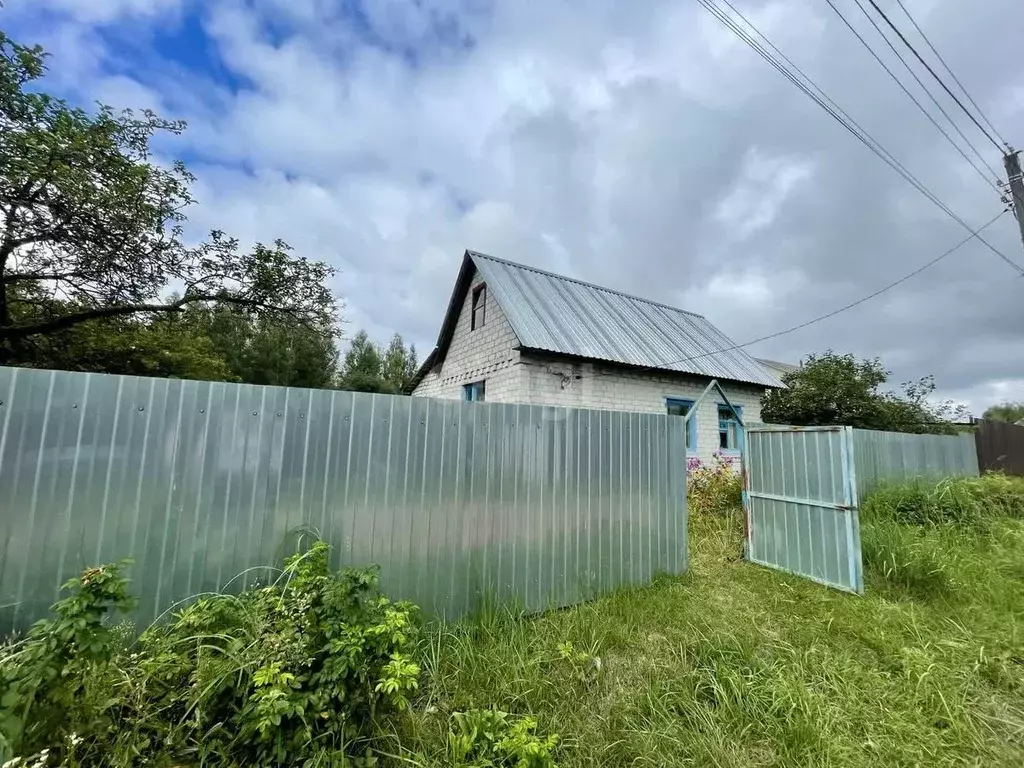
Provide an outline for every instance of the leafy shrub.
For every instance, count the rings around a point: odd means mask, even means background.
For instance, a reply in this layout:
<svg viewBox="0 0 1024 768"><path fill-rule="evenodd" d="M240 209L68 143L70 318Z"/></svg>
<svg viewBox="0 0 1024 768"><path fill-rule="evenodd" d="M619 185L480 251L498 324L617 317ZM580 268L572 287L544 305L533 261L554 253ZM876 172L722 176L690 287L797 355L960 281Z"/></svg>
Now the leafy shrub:
<svg viewBox="0 0 1024 768"><path fill-rule="evenodd" d="M537 721L531 717L512 718L506 713L495 709L475 710L454 713L452 717L454 726L449 735L450 758L453 764L465 768L557 768L553 755L559 740L558 734L552 734L542 739L536 735Z"/></svg>
<svg viewBox="0 0 1024 768"><path fill-rule="evenodd" d="M167 623L149 628L135 643L119 651L116 634L102 625L102 617L112 609L129 607L125 580L114 565L92 570L68 585L73 595L54 606L57 618L38 623L20 650L0 662L0 680L7 692L0 707L0 727L15 755L35 754L46 748L63 764L109 766L173 760L210 766L330 765L345 766L371 765L374 719L405 706L418 684L419 669L409 653L414 646L414 607L378 595L376 570L329 571L327 544L318 541L307 553L290 557L280 578L270 586L197 600Z"/></svg>
<svg viewBox="0 0 1024 768"><path fill-rule="evenodd" d="M10 649L0 662L0 756L22 746L46 748L52 739L59 741L73 733L101 733L113 726L112 708L107 704L102 685L112 661L113 649L119 645L117 632L104 625L106 615L117 610L130 610L134 605L121 572L126 563L87 569L81 576L64 584L63 589L72 593L54 605L55 618L43 620L35 624L24 641Z"/></svg>
<svg viewBox="0 0 1024 768"><path fill-rule="evenodd" d="M742 479L732 457L715 452L713 464L703 464L700 459L694 457L687 459L687 493L688 505L691 512L708 515L723 514L742 505Z"/></svg>

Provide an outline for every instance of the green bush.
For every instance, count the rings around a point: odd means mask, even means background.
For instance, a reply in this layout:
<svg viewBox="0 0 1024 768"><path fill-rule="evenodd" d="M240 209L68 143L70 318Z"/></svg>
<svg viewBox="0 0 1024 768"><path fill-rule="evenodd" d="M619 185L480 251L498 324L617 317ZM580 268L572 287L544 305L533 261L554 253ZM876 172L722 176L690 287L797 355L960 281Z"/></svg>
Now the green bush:
<svg viewBox="0 0 1024 768"><path fill-rule="evenodd" d="M531 717L511 718L508 713L493 709L483 710L477 709L453 714L453 727L449 734L449 757L452 765L466 768L557 768L553 755L559 740L558 736L553 734L543 738L536 736L537 721Z"/></svg>
<svg viewBox="0 0 1024 768"><path fill-rule="evenodd" d="M705 464L695 457L687 460L687 499L690 512L699 515L721 515L742 506L742 496L743 480L731 457L715 452L713 464Z"/></svg>
<svg viewBox="0 0 1024 768"><path fill-rule="evenodd" d="M38 623L22 645L0 661L0 681L5 691L0 708L0 730L7 755L36 755L45 749L60 765L117 766L138 764L228 766L373 766L374 724L383 714L408 707L407 697L418 687L419 668L410 655L415 642L414 607L378 595L376 570L329 571L327 544L318 541L307 553L290 557L280 577L272 585L248 590L238 596L220 595L197 600L168 622L151 627L132 644L118 649L117 634L103 626L104 615L130 606L125 582L117 566L92 569L66 586L73 594L54 606L57 617Z"/></svg>

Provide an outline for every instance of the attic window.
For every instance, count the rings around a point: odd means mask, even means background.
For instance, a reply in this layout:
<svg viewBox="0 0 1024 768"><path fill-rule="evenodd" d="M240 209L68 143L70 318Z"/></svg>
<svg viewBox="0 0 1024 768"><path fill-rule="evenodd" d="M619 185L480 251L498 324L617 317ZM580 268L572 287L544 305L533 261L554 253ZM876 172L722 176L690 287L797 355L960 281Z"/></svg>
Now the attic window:
<svg viewBox="0 0 1024 768"><path fill-rule="evenodd" d="M472 293L472 302L471 331L484 326L485 322L486 290L486 284L481 284L474 289Z"/></svg>

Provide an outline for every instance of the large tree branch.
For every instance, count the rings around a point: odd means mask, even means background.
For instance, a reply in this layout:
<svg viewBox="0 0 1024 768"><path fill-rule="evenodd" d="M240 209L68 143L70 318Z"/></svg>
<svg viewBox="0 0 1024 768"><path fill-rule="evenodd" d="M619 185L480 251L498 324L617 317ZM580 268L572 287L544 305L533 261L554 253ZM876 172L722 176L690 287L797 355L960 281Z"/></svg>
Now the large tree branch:
<svg viewBox="0 0 1024 768"><path fill-rule="evenodd" d="M290 314L298 314L284 307L277 307L262 301L223 294L192 294L169 303L161 304L139 303L99 308L65 315L48 321L23 325L0 327L0 341L17 341L32 336L58 332L91 320L112 318L144 313L177 313L189 304L205 301L215 301L248 307L269 309Z"/></svg>
<svg viewBox="0 0 1024 768"><path fill-rule="evenodd" d="M7 274L4 279L7 284L11 284L28 281L41 281L39 280L52 281L66 280L76 277L84 278L88 276L84 272L76 271L68 272L45 272L23 273L15 273Z"/></svg>

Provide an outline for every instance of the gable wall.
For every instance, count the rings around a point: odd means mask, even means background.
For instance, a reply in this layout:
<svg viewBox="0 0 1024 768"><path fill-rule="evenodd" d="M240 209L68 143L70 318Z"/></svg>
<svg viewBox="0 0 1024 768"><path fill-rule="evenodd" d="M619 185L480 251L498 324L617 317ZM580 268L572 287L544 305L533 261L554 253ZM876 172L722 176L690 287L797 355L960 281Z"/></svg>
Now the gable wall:
<svg viewBox="0 0 1024 768"><path fill-rule="evenodd" d="M480 273L476 272L460 312L449 349L440 369L428 373L411 395L451 399L462 399L463 385L482 380L486 381L486 400L493 402L523 402L519 361L518 340L505 315L495 300L491 291L487 291L484 327L471 330L472 298L473 290L484 281Z"/></svg>

